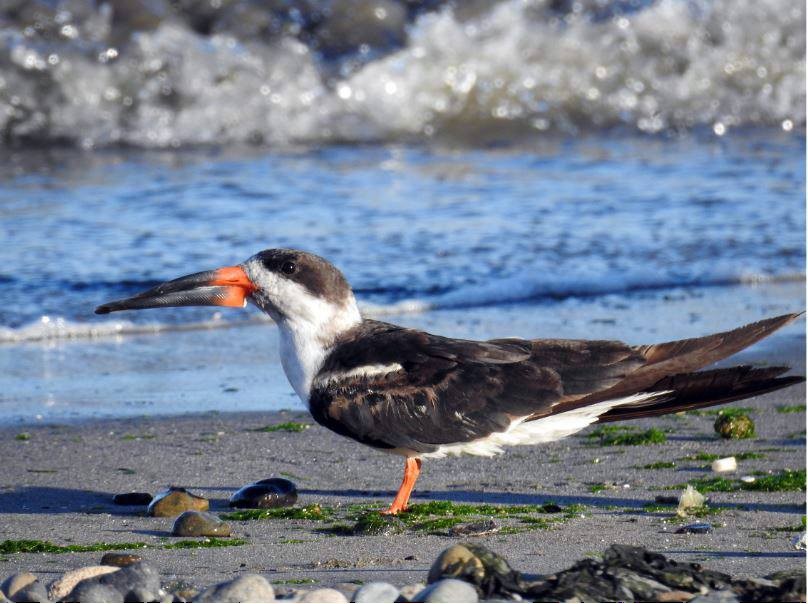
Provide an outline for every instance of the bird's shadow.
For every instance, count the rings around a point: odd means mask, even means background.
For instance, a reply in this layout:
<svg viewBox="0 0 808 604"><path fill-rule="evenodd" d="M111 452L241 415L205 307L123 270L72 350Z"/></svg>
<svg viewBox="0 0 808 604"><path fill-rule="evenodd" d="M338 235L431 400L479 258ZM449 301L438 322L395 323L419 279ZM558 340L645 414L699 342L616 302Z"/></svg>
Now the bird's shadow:
<svg viewBox="0 0 808 604"><path fill-rule="evenodd" d="M113 494L98 491L57 487L27 486L0 492L0 514L62 514L66 513L109 514L124 516L144 515L145 506L120 506L112 503ZM540 505L551 502L561 505L578 504L613 511L615 507L640 509L654 499L576 495L572 496L550 494L460 490L425 491L414 492L413 500L443 500L459 503L530 505ZM301 498L330 497L341 499L364 499L368 500L391 499L395 494L391 491L344 489L300 489ZM737 503L722 503L721 507L758 511L804 514L804 507L799 504L741 502ZM210 499L211 510L216 512L229 510L227 499Z"/></svg>

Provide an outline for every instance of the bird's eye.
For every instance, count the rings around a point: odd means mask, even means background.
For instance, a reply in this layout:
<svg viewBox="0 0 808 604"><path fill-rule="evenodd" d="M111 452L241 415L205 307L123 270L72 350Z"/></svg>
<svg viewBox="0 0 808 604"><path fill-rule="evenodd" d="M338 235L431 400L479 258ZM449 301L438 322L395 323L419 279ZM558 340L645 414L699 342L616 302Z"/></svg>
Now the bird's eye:
<svg viewBox="0 0 808 604"><path fill-rule="evenodd" d="M281 269L284 274L290 275L296 272L297 267L294 262L287 261L283 263Z"/></svg>

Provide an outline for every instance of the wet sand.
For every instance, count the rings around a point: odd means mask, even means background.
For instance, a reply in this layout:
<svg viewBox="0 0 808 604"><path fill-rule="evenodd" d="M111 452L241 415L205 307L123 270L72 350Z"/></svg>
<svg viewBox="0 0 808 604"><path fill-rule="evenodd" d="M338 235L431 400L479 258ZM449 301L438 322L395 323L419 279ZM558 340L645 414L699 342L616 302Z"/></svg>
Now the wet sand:
<svg viewBox="0 0 808 604"><path fill-rule="evenodd" d="M139 552L161 570L165 582L183 581L199 587L247 572L262 573L279 586L290 579L307 579L313 585L329 586L350 581L386 580L399 585L423 580L437 553L460 539L416 531L390 536L338 536L322 531L330 522L270 519L233 522L234 536L247 539L247 546L166 551L158 545L177 540L169 536L172 519L144 517L141 510L112 505L112 494L131 491L157 492L169 485L180 485L210 499L213 512L227 512L227 497L239 487L255 480L285 474L300 487L299 505L318 503L341 509L355 503L387 504L400 480L401 460L357 445L316 425L300 433L258 432L257 428L283 421L311 422L304 412L215 414L147 419L105 420L73 425L0 428L0 540L37 539L64 545L103 542L146 542L156 547ZM688 415L630 422L643 429L652 426L671 430L665 444L602 447L585 438L588 431L552 445L515 448L494 459L468 457L426 461L413 501L447 500L457 503L539 504L549 502L584 505L583 515L557 523L552 528L469 538L505 555L514 568L531 573L546 573L567 567L576 560L601 552L611 543L638 544L678 560L700 562L706 566L740 576L759 576L805 564L805 554L792 549L790 539L805 512L805 492L743 492L711 493L711 503L728 508L706 519L716 527L707 535L674 534L685 523L665 513L642 511L658 495L676 493L658 488L710 475L703 462L680 459L698 452L732 454L748 451L762 452L763 458L740 461L738 475L805 467L805 413L779 413L776 406L805 404L805 388L798 386L740 403L751 408L759 436L746 441L722 441L713 433L713 415ZM14 553L0 556L0 577L26 569L50 579L71 568L98 563L102 552L54 554ZM801 374L805 369L804 337L790 332L735 357L738 362L790 363ZM673 469L643 469L648 463L679 460ZM28 441L15 438L21 431L30 434Z"/></svg>

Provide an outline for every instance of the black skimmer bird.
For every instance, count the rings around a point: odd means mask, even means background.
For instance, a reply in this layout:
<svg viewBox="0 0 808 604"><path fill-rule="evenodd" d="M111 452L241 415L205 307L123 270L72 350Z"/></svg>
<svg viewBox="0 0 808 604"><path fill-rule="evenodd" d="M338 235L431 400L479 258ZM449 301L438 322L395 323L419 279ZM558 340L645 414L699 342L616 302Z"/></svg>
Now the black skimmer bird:
<svg viewBox="0 0 808 604"><path fill-rule="evenodd" d="M362 317L349 283L338 269L317 255L290 249L270 249L256 254L242 264L180 277L130 298L101 305L95 311L100 314L123 310L194 305L245 306L249 300L273 319L279 327L282 364L288 380L318 423L357 442L405 457L404 479L387 513L395 514L405 509L424 459L462 454L491 456L501 452L503 446L548 443L581 431L590 424L654 416L729 402L762 394L804 381L802 376L782 376L789 368L740 366L698 371L743 349L797 318L796 313L763 320L731 331L691 339L648 345L631 345L616 341L511 338L483 341L457 340Z"/></svg>

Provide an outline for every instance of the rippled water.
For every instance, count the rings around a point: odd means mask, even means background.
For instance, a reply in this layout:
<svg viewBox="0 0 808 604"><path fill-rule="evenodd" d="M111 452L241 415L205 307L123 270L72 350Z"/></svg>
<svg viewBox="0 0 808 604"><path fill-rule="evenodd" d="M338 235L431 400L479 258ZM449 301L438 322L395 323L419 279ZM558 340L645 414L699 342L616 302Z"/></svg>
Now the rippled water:
<svg viewBox="0 0 808 604"><path fill-rule="evenodd" d="M320 253L345 270L365 312L461 337L526 336L609 337L640 341L694 335L805 307L805 3L788 0L504 0L493 2L354 0L260 2L234 0L9 0L0 9L0 422L291 406L290 389L276 364L275 333L253 309L166 309L97 318L93 307L186 273L237 263L263 248L289 246Z"/></svg>
<svg viewBox="0 0 808 604"><path fill-rule="evenodd" d="M46 160L35 152L20 153L16 163L21 174L0 188L3 239L13 244L0 247L0 339L26 339L51 334L59 317L73 323L78 332L118 325L119 319L96 319L91 310L101 301L122 297L181 274L236 263L267 247L299 247L324 255L343 269L365 307L380 312L469 306L665 288L690 284L712 285L804 278L804 144L798 136L779 135L764 141L757 135L714 141L595 137L578 141L564 140L535 149L470 151L399 147L333 148L292 153L146 155L59 153ZM211 319L210 309L180 309L119 316L124 321L171 323ZM228 310L221 315L234 321L245 314Z"/></svg>

